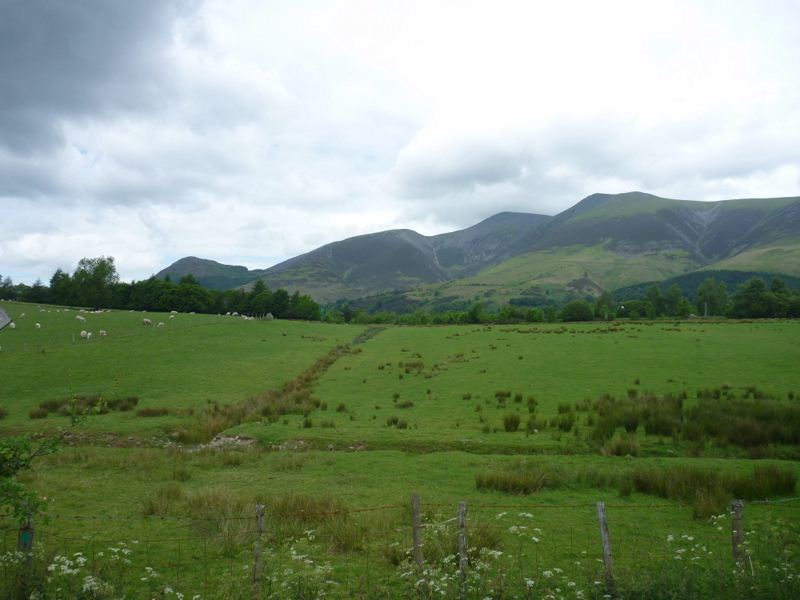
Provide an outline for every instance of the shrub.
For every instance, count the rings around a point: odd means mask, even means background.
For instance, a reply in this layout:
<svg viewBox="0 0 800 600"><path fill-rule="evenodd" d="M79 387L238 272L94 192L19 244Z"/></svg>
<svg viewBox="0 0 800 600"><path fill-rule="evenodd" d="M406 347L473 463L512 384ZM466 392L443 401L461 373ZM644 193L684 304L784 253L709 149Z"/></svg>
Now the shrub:
<svg viewBox="0 0 800 600"><path fill-rule="evenodd" d="M503 422L504 428L506 432L515 432L518 430L520 422L520 416L516 413L507 413L503 418Z"/></svg>
<svg viewBox="0 0 800 600"><path fill-rule="evenodd" d="M502 468L476 474L476 487L480 490L487 489L514 494L533 494L547 487L551 488L558 487L563 483L561 476L555 471L537 463L530 463L516 462Z"/></svg>
<svg viewBox="0 0 800 600"><path fill-rule="evenodd" d="M46 418L49 413L47 409L40 407L30 409L29 414L29 419L39 419Z"/></svg>
<svg viewBox="0 0 800 600"><path fill-rule="evenodd" d="M638 456L640 450L638 442L634 436L630 435L624 435L611 440L603 449L604 454L619 456Z"/></svg>
<svg viewBox="0 0 800 600"><path fill-rule="evenodd" d="M146 407L136 411L136 415L139 417L157 417L164 416L169 414L169 409L161 407Z"/></svg>
<svg viewBox="0 0 800 600"><path fill-rule="evenodd" d="M397 403L395 407L403 409L405 408L409 408L414 406L414 402L410 400L405 400Z"/></svg>
<svg viewBox="0 0 800 600"><path fill-rule="evenodd" d="M305 417L302 422L302 427L305 428L312 428L313 426L313 422L311 418L309 417Z"/></svg>
<svg viewBox="0 0 800 600"><path fill-rule="evenodd" d="M511 396L511 392L508 390L497 390L494 395L498 400L502 399L506 399Z"/></svg>
<svg viewBox="0 0 800 600"><path fill-rule="evenodd" d="M336 411L339 412L345 412L346 410L346 405L343 403L341 403L337 406Z"/></svg>
<svg viewBox="0 0 800 600"><path fill-rule="evenodd" d="M176 483L169 483L156 488L147 495L142 501L141 508L141 512L143 516L155 516L162 517L170 515L175 509L178 502L184 498L183 488Z"/></svg>
<svg viewBox="0 0 800 600"><path fill-rule="evenodd" d="M529 413L534 413L537 407L538 403L535 397L530 395L527 399L527 405Z"/></svg>

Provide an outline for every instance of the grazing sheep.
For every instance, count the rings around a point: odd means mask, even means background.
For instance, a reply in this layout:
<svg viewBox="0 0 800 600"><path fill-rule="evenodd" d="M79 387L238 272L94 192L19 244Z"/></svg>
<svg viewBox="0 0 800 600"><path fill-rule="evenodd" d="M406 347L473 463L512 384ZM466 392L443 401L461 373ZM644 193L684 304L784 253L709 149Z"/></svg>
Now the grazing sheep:
<svg viewBox="0 0 800 600"><path fill-rule="evenodd" d="M152 325L152 321L148 318L143 318L142 323L143 325L150 326Z"/></svg>
<svg viewBox="0 0 800 600"><path fill-rule="evenodd" d="M8 329L14 329L16 328L16 324L13 322L11 322L8 327L10 328Z"/></svg>
<svg viewBox="0 0 800 600"><path fill-rule="evenodd" d="M229 310L227 313L226 311L226 316L231 316L231 312Z"/></svg>
<svg viewBox="0 0 800 600"><path fill-rule="evenodd" d="M35 323L35 328L39 329L41 328L41 324L38 322Z"/></svg>
<svg viewBox="0 0 800 600"><path fill-rule="evenodd" d="M232 316L237 317L235 316L239 316L239 313L235 311L232 314Z"/></svg>
<svg viewBox="0 0 800 600"><path fill-rule="evenodd" d="M159 328L163 328L165 324L163 323L165 322L158 322L157 327Z"/></svg>
<svg viewBox="0 0 800 600"><path fill-rule="evenodd" d="M101 337L105 337L107 334L106 330L100 330L98 333L99 336Z"/></svg>
<svg viewBox="0 0 800 600"><path fill-rule="evenodd" d="M265 319L268 320L273 320L274 318L274 317L271 312L269 312L265 315Z"/></svg>
<svg viewBox="0 0 800 600"><path fill-rule="evenodd" d="M169 319L174 319L175 317L175 315L171 314L169 317Z"/></svg>
<svg viewBox="0 0 800 600"><path fill-rule="evenodd" d="M88 332L86 338L88 340L90 340L92 336L92 333L90 332Z"/></svg>
<svg viewBox="0 0 800 600"><path fill-rule="evenodd" d="M80 337L83 339L88 339L88 333L86 330L82 330L80 333Z"/></svg>
<svg viewBox="0 0 800 600"><path fill-rule="evenodd" d="M76 315L75 319L81 321L81 322L85 322L86 321L85 317L84 317L80 315Z"/></svg>
<svg viewBox="0 0 800 600"><path fill-rule="evenodd" d="M24 312L20 314L20 318L24 317L26 316L26 312L25 314Z"/></svg>

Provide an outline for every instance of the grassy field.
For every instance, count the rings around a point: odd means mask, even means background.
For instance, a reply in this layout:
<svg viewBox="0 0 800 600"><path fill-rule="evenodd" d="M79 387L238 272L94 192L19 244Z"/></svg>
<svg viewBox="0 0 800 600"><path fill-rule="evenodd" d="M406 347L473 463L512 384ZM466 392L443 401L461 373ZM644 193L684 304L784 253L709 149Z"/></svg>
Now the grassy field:
<svg viewBox="0 0 800 600"><path fill-rule="evenodd" d="M593 438L601 408L594 403L606 393L635 403L648 395L685 394L685 411L704 404L703 389L723 390L733 405L757 388L760 405L794 412L800 390L800 322L674 322L515 326L390 327L382 329L211 316L123 313L83 314L86 324L75 319L76 311L5 303L18 327L0 332L0 405L8 414L0 423L0 434L55 433L59 427L80 435L22 475L22 481L48 499L48 519L37 524L37 542L46 562L56 554L84 553L91 560L65 584L80 587L78 577L89 573L130 590L129 597L176 597L163 587L205 597L250 597L255 540L264 542L263 597L457 597L459 586L452 560L457 502L467 501L470 561L469 597L601 597L606 591L594 502L606 501L618 582L628 597L652 597L653 586L674 587L676 597L793 597L797 589L800 502L791 502L800 468L795 445L785 442L746 448L711 437L688 441L681 435L648 435L641 424L629 435L619 426L608 441ZM750 583L731 578L729 498L747 494L746 523L756 573L778 568L784 579L761 577L757 592ZM134 409L90 416L72 429L68 417L52 412L44 418L30 419L30 411L46 401L95 394L108 399L138 397ZM411 542L410 493L420 493L428 574L421 589L406 551ZM246 440L226 447L174 443L177 428L198 428L210 421L232 425L221 433ZM0 520L3 553L16 545L16 525L8 518ZM265 535L256 535L255 504L266 504ZM130 551L130 564L115 562L122 541ZM164 416L138 416L139 409L168 409ZM519 415L518 430L506 431L507 416ZM782 487L767 488L759 478L779 478ZM556 422L565 415L575 420L566 431ZM96 332L90 341L79 339L80 329ZM144 316L165 327L143 327ZM721 592L719 576L733 582ZM0 583L10 585L7 564ZM629 444L618 453L615 440Z"/></svg>

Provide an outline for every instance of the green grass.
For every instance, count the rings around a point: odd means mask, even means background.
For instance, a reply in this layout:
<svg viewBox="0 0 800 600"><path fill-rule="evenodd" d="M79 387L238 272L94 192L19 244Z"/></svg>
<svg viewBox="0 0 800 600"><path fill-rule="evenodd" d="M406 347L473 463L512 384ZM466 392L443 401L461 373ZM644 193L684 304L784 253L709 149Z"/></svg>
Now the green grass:
<svg viewBox="0 0 800 600"><path fill-rule="evenodd" d="M266 504L265 569L295 586L282 597L302 597L296 586L317 584L316 575L289 557L290 548L332 568L332 576L357 597L408 597L404 550L410 546L409 494L421 494L429 561L453 551L453 519L458 501L467 501L470 544L502 551L499 561L510 585L523 586L522 576L544 581L543 571L558 568L583 583L602 579L595 502L605 500L619 580L651 597L654 577L673 573L675 547L687 535L713 552L703 563L721 573L730 574L730 521L707 518L735 493L793 495L788 487L800 473L798 460L750 460L747 449L645 435L643 425L630 435L640 455L617 456L591 439L594 400L608 393L620 398L688 392L687 406L697 405L696 391L724 387L741 395L749 385L791 403L800 391L800 322L669 322L518 326L388 327L378 332L361 327L275 321L261 322L204 315L146 315L165 328L144 328L141 313L88 314L86 326L55 308L3 303L19 326L0 332L0 406L9 413L0 423L0 435L68 429L70 419L54 414L31 420L28 413L44 401L99 394L108 399L138 397L134 409L92 416L72 430L72 445L38 461L20 480L48 499L50 519L37 523L37 542L46 554L81 551L93 556L120 541L139 540L125 585L142 588L141 572L148 564L161 573L159 582L206 597L237 597L219 587L234 582L249 594L247 579L252 567L256 502ZM167 431L214 413L214 401L239 424L224 433L256 438L258 446L240 450L164 446ZM800 502L758 504L747 501L746 528L781 541L800 525ZM681 475L690 488L698 473L714 473L719 485L709 487L708 498L670 492L664 484ZM11 520L0 517L0 553L16 546L16 531ZM264 405L301 401L300 414L262 415ZM794 547L796 541L775 543L754 562ZM83 328L108 331L107 338L72 339ZM609 443L632 448L620 426ZM137 417L137 410L169 410L165 416ZM519 427L506 432L509 415L519 415ZM558 419L575 419L569 431L559 430ZM790 457L796 448L761 449ZM766 485L773 473L781 486ZM128 443L147 447L105 447Z"/></svg>
<svg viewBox="0 0 800 600"><path fill-rule="evenodd" d="M99 314L84 314L72 309L65 313L55 307L5 302L0 304L16 321L17 328L0 331L0 368L3 384L0 388L0 404L10 414L0 422L4 431L38 431L68 425L66 418L53 415L33 423L27 413L42 401L63 399L76 395L100 395L106 398L139 397L138 409L165 408L171 411L200 408L209 403L228 404L281 385L312 364L317 357L339 344L349 342L362 328L286 321L251 321L225 316L180 314L171 319L168 314L117 311ZM89 430L127 434L154 434L178 420L178 415L141 419L132 413L110 413L89 421L86 426ZM94 332L92 340L79 339L81 329ZM152 327L142 325L142 318L152 319ZM86 318L85 323L75 319L79 313ZM101 328L109 334L99 338ZM160 322L166 323L163 328L155 327Z"/></svg>
<svg viewBox="0 0 800 600"><path fill-rule="evenodd" d="M568 447L579 452L595 451L570 432L559 436L550 430L527 436L524 425L515 433L505 433L503 419L510 410L521 414L523 425L529 416L526 402L514 403L510 397L502 407L495 395L499 389L537 398L536 416L549 420L557 415L559 403L574 405L608 394L624 397L631 388L656 394L688 392L691 400L699 389L727 385L737 389L754 385L783 398L800 386L793 366L800 360L799 323L661 323L593 324L523 326L391 327L362 346L362 352L341 358L324 375L314 393L333 407L343 402L348 410L340 414L329 408L325 417L335 421L335 429L314 429L298 432L299 418L269 425L249 424L238 429L270 443L297 437L351 445L362 442L372 447L391 447L423 450L437 447L462 448L478 452L503 449L520 452ZM386 420L394 415L409 422L406 431L386 426ZM588 434L587 413L577 412L578 429ZM423 370L406 373L405 363L424 363ZM648 442L654 451L667 449L654 438ZM397 409L398 401L414 401L414 407ZM482 433L485 423L498 433Z"/></svg>

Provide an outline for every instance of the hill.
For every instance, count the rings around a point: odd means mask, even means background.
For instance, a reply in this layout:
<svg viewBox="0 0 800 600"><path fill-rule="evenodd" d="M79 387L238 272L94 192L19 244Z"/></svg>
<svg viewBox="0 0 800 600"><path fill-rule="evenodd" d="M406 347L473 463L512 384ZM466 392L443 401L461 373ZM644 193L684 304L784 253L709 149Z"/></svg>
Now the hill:
<svg viewBox="0 0 800 600"><path fill-rule="evenodd" d="M790 274L800 276L800 197L744 199L709 202L668 199L640 192L617 194L593 194L554 217L524 213L499 213L471 227L430 237L405 229L362 235L329 244L266 269L250 271L196 258L183 259L158 274L176 277L189 272L210 287L236 287L262 278L270 288L281 287L310 295L321 302L386 295L391 299L384 306L454 307L477 301L501 305L514 298L525 303L545 302L571 295L597 295L602 292L636 284L669 279L700 270L716 270Z"/></svg>
<svg viewBox="0 0 800 600"><path fill-rule="evenodd" d="M174 281L179 281L183 277L189 274L193 275L200 284L207 288L223 290L238 287L254 280L263 274L265 270L250 270L243 266L226 265L213 260L199 258L191 256L179 260L158 272L155 277L162 279L168 277Z"/></svg>

